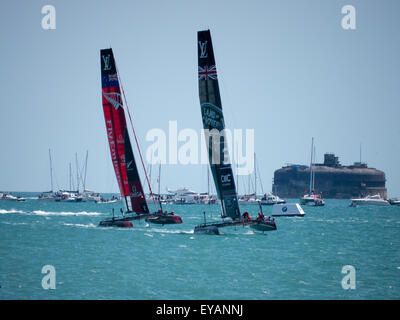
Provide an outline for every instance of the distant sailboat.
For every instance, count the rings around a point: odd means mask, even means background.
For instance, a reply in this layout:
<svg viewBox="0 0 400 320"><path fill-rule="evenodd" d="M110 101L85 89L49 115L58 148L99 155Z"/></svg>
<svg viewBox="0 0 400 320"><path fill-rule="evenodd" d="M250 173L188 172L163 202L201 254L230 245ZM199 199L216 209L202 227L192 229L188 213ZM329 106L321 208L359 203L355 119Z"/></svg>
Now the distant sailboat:
<svg viewBox="0 0 400 320"><path fill-rule="evenodd" d="M311 152L310 171L309 192L309 193L304 195L300 200L301 204L303 205L320 206L324 206L325 202L320 194L315 193L315 174L313 166L313 157L315 156L314 145L314 138L312 138Z"/></svg>
<svg viewBox="0 0 400 320"><path fill-rule="evenodd" d="M251 176L249 173L248 178L248 189L249 187L248 193L239 198L238 201L240 205L255 205L259 206L261 200L257 198L257 172L256 159L256 155L254 152L254 180L253 193L250 193L250 186L252 185L251 180Z"/></svg>
<svg viewBox="0 0 400 320"><path fill-rule="evenodd" d="M56 194L54 193L53 182L53 173L51 151L49 148L50 171L50 177L51 187L51 191L43 192L38 197L39 200L46 201L55 201Z"/></svg>
<svg viewBox="0 0 400 320"><path fill-rule="evenodd" d="M182 219L173 213L163 212L161 208L156 213L150 213L146 200L136 164L128 132L117 70L112 49L104 49L100 51L102 83L102 98L106 129L112 160L123 203L125 208L124 216L120 218L113 218L101 221L99 226L133 227L132 220L147 219L151 222L161 224L173 224L182 223Z"/></svg>
<svg viewBox="0 0 400 320"><path fill-rule="evenodd" d="M211 38L210 31L198 31L198 67L199 95L201 107L203 126L205 130L209 130L210 134L206 143L208 147L209 162L217 193L218 198L220 199L222 211L222 218L229 218L229 220L216 223L204 223L195 227L194 233L219 234L219 227L236 226L250 226L258 230L263 231L276 230L275 222L258 219L260 220L251 219L248 214L242 217L240 213L234 177L231 164L224 162L224 156L227 152L224 147L226 137L223 131L225 126L219 89L217 74ZM220 139L214 139L212 132L215 128L220 134Z"/></svg>

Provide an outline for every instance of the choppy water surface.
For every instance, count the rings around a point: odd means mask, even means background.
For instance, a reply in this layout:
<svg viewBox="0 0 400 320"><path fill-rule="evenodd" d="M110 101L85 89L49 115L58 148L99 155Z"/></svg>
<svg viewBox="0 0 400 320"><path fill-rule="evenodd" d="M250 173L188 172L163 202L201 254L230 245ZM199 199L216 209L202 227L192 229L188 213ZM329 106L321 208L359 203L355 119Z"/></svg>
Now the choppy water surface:
<svg viewBox="0 0 400 320"><path fill-rule="evenodd" d="M278 230L262 234L243 227L221 229L221 236L193 235L193 227L203 220L203 210L207 213L207 220L218 219L220 212L219 206L195 205L167 206L182 217L184 224L166 226L150 225L145 222L135 222L134 229L99 228L99 221L109 216L113 207L117 213L121 204L68 203L41 202L35 199L35 194L23 194L29 199L25 202L0 201L0 299L263 299L400 299L400 206L351 208L348 200L327 200L325 207L304 207L307 216L291 218L284 217L276 219ZM46 290L42 289L42 268L46 265L53 265L56 271L56 290ZM356 288L347 290L342 289L342 268L346 265L354 266L356 273ZM257 207L246 207L253 217L257 211ZM267 216L272 207L264 207L264 212Z"/></svg>

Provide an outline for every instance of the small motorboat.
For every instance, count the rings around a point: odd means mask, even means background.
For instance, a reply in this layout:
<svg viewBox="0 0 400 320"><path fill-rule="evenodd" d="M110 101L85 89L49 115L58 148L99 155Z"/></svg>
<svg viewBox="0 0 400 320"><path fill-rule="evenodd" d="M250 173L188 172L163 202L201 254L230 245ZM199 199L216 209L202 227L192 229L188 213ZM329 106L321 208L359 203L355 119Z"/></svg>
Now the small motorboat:
<svg viewBox="0 0 400 320"><path fill-rule="evenodd" d="M267 205L282 204L286 203L286 201L273 194L268 194L266 193L261 199L261 205Z"/></svg>
<svg viewBox="0 0 400 320"><path fill-rule="evenodd" d="M357 198L351 199L351 203L350 206L352 207L368 205L377 206L388 206L391 204L386 200L384 199L378 194L370 196L371 195L369 195L363 198Z"/></svg>
<svg viewBox="0 0 400 320"><path fill-rule="evenodd" d="M388 202L391 204L389 205L400 205L400 198L391 198L389 200L388 198Z"/></svg>
<svg viewBox="0 0 400 320"><path fill-rule="evenodd" d="M10 194L4 194L3 196L3 200L16 201L18 201L18 197L14 196Z"/></svg>
<svg viewBox="0 0 400 320"><path fill-rule="evenodd" d="M261 200L257 198L255 194L251 194L249 195L245 195L239 198L238 201L239 205L259 205L261 202Z"/></svg>

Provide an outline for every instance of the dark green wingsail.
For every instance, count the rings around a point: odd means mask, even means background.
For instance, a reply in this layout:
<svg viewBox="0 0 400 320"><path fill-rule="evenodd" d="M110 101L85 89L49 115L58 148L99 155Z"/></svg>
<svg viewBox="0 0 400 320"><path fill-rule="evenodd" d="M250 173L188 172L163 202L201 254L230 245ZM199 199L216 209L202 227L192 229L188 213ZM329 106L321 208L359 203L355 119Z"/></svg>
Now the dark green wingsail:
<svg viewBox="0 0 400 320"><path fill-rule="evenodd" d="M203 125L205 130L206 142L208 149L209 161L218 196L221 202L222 208L222 217L229 217L235 220L240 219L240 214L233 172L232 167L229 161L224 162L224 158L229 159L228 150L225 150L225 146L226 136L224 132L225 127L223 115L216 67L210 31L198 31L198 66L199 94Z"/></svg>

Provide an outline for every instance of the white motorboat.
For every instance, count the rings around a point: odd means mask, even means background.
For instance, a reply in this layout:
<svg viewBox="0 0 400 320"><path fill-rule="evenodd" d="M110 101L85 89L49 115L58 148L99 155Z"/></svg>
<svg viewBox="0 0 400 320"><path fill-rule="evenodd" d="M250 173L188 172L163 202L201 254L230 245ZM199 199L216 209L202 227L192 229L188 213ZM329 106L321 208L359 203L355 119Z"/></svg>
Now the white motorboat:
<svg viewBox="0 0 400 320"><path fill-rule="evenodd" d="M167 191L174 204L195 204L199 202L199 195L197 192L190 190L185 187L180 189L175 190L171 190L167 188Z"/></svg>
<svg viewBox="0 0 400 320"><path fill-rule="evenodd" d="M101 197L97 200L95 200L95 203L100 204L115 203L120 201L121 200L120 198L116 196L112 196L110 199L106 199L102 197Z"/></svg>
<svg viewBox="0 0 400 320"><path fill-rule="evenodd" d="M262 205L266 205L283 204L287 202L285 200L280 198L277 196L272 194L268 194L266 193L261 199L261 203Z"/></svg>
<svg viewBox="0 0 400 320"><path fill-rule="evenodd" d="M58 202L81 202L85 201L85 200L81 194L80 194L76 191L68 191L60 190L62 191L58 192L55 198L55 201Z"/></svg>
<svg viewBox="0 0 400 320"><path fill-rule="evenodd" d="M386 200L384 199L378 194L370 196L371 195L369 195L363 198L357 198L351 199L351 204L349 205L353 207L358 206L368 205L379 206L388 206L391 204Z"/></svg>
<svg viewBox="0 0 400 320"><path fill-rule="evenodd" d="M392 198L388 199L388 202L392 205L400 205L400 198Z"/></svg>
<svg viewBox="0 0 400 320"><path fill-rule="evenodd" d="M5 194L3 197L4 200L17 201L18 198L10 194Z"/></svg>
<svg viewBox="0 0 400 320"><path fill-rule="evenodd" d="M86 201L92 201L97 202L102 200L100 194L100 193L84 189L83 193L81 194L83 197L85 202Z"/></svg>
<svg viewBox="0 0 400 320"><path fill-rule="evenodd" d="M43 192L38 196L38 200L45 201L55 201L56 195L57 194L52 191L47 191L49 192Z"/></svg>
<svg viewBox="0 0 400 320"><path fill-rule="evenodd" d="M15 201L25 201L26 199L22 197L19 196L17 197L7 193L1 193L2 197L1 195L0 199L4 200Z"/></svg>
<svg viewBox="0 0 400 320"><path fill-rule="evenodd" d="M252 195L245 195L241 197L238 199L238 203L241 205L259 205L261 202L261 200L257 198L256 198L255 194L250 194Z"/></svg>

